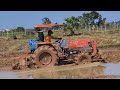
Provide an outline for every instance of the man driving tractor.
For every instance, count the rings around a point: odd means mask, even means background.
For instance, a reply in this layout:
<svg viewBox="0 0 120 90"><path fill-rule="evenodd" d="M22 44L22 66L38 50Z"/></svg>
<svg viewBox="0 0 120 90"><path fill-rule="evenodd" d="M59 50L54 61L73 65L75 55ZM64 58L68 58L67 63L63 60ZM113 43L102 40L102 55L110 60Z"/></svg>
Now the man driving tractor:
<svg viewBox="0 0 120 90"><path fill-rule="evenodd" d="M50 30L49 29L47 36L45 38L45 42L51 42L51 39L62 39L60 38L54 37L52 36L53 32Z"/></svg>

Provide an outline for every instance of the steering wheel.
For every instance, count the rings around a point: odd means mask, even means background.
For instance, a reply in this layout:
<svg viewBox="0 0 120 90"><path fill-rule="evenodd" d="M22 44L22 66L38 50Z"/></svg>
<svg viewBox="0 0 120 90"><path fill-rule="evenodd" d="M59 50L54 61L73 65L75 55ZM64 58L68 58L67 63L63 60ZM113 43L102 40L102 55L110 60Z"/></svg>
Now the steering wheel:
<svg viewBox="0 0 120 90"><path fill-rule="evenodd" d="M54 42L59 43L59 41L63 38L60 38Z"/></svg>

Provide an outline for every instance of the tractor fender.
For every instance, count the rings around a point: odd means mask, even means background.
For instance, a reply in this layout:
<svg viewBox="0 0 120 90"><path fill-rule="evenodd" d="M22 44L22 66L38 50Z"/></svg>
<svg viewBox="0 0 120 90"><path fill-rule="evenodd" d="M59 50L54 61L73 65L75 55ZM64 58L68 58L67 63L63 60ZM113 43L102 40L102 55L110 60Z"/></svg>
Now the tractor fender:
<svg viewBox="0 0 120 90"><path fill-rule="evenodd" d="M44 46L48 46L53 47L56 52L57 52L57 56L59 57L59 53L57 49L53 46L51 42L39 42L38 45L38 47ZM35 58L34 54L32 54L32 58Z"/></svg>

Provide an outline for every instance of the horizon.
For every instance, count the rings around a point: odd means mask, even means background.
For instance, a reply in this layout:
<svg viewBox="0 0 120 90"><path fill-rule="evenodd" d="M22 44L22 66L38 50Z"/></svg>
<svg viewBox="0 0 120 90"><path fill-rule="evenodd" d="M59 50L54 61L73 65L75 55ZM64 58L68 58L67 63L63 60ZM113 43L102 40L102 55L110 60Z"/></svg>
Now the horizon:
<svg viewBox="0 0 120 90"><path fill-rule="evenodd" d="M19 27L23 27L27 29L33 29L35 25L43 23L42 22L42 18L47 17L53 22L51 23L55 23L58 22L56 23L61 24L63 23L65 18L72 16L80 16L85 12L91 12L89 11L0 11L0 29L14 28ZM108 19L105 21L110 22L115 21L119 21L120 19L120 11L96 11L98 12L103 16L101 17Z"/></svg>

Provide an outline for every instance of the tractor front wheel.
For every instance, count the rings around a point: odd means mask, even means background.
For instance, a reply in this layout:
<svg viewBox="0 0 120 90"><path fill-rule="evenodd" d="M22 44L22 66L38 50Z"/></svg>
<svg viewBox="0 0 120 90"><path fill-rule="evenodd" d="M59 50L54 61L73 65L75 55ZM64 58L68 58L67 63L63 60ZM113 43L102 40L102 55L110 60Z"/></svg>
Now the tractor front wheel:
<svg viewBox="0 0 120 90"><path fill-rule="evenodd" d="M82 64L90 63L92 60L90 55L86 54L80 54L75 57L75 62L77 65Z"/></svg>

